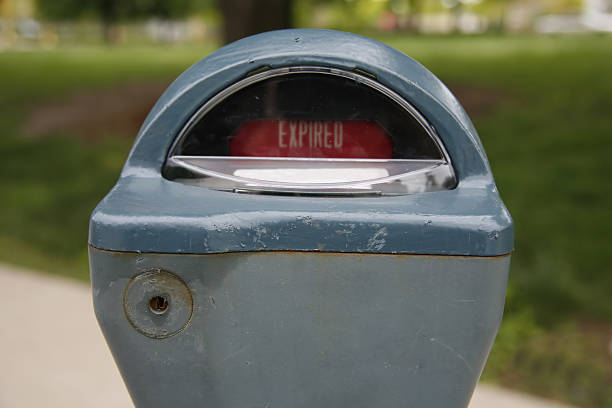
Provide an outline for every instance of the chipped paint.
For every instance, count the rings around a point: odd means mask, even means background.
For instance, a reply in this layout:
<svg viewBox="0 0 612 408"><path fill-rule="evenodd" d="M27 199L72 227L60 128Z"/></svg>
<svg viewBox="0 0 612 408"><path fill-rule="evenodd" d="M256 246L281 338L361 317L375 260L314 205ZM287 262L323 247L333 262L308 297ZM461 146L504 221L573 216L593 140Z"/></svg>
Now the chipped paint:
<svg viewBox="0 0 612 408"><path fill-rule="evenodd" d="M372 250L377 251L382 251L385 246L386 242L386 238L388 234L387 229L383 227L376 232L368 241L367 246L367 250L372 251Z"/></svg>

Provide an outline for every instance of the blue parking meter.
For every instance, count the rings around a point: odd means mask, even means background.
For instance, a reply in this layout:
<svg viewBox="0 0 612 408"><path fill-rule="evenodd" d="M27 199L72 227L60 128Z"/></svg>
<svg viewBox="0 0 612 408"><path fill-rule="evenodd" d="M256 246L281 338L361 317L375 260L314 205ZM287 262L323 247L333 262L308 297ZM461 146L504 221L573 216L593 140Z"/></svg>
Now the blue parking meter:
<svg viewBox="0 0 612 408"><path fill-rule="evenodd" d="M407 56L377 41L346 33L317 30L287 30L256 35L227 45L188 69L164 93L144 123L118 181L92 214L89 239L91 276L96 317L136 406L211 407L466 407L486 361L501 321L513 238L512 220L499 196L485 153L472 123L453 95L431 72Z"/></svg>

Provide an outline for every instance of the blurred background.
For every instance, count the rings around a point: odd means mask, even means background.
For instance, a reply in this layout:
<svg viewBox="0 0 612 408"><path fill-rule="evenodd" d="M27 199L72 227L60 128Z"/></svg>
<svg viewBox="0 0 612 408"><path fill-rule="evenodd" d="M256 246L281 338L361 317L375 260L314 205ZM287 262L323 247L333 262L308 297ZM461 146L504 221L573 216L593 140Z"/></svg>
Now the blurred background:
<svg viewBox="0 0 612 408"><path fill-rule="evenodd" d="M158 97L179 73L223 44L256 32L285 27L331 28L361 33L386 42L417 59L448 84L474 120L488 154L501 195L516 221L516 238L504 321L483 376L483 380L584 407L612 407L612 214L611 164L612 158L612 0L217 0L0 0L0 261L88 281L87 232L89 214L115 182L142 121Z"/></svg>

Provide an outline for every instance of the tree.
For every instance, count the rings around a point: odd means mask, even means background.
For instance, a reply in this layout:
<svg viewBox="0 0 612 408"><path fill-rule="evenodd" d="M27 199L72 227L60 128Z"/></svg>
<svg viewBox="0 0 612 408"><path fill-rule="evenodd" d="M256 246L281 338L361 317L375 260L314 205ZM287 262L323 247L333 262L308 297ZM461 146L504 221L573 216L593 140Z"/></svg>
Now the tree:
<svg viewBox="0 0 612 408"><path fill-rule="evenodd" d="M53 20L61 20L78 18L88 15L94 15L100 19L102 23L105 41L114 42L114 27L119 20L148 17L175 18L184 16L193 10L194 0L175 0L171 1L163 0L37 0L37 6L42 15Z"/></svg>
<svg viewBox="0 0 612 408"><path fill-rule="evenodd" d="M408 30L415 32L420 32L420 17L422 10L423 4L423 0L408 0L408 7L409 11L408 22Z"/></svg>
<svg viewBox="0 0 612 408"><path fill-rule="evenodd" d="M222 14L224 22L223 27L223 41L227 43L254 34L266 31L288 28L292 27L293 7L293 0L216 0L218 6Z"/></svg>

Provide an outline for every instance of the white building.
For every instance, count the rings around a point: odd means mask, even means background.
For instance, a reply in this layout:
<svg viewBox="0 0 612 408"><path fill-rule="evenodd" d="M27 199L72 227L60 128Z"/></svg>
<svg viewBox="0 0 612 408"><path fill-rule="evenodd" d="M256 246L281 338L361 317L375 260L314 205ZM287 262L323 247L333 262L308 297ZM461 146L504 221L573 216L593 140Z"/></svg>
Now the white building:
<svg viewBox="0 0 612 408"><path fill-rule="evenodd" d="M590 29L600 31L608 31L612 32L612 0L583 0L584 8L582 19L583 24Z"/></svg>

